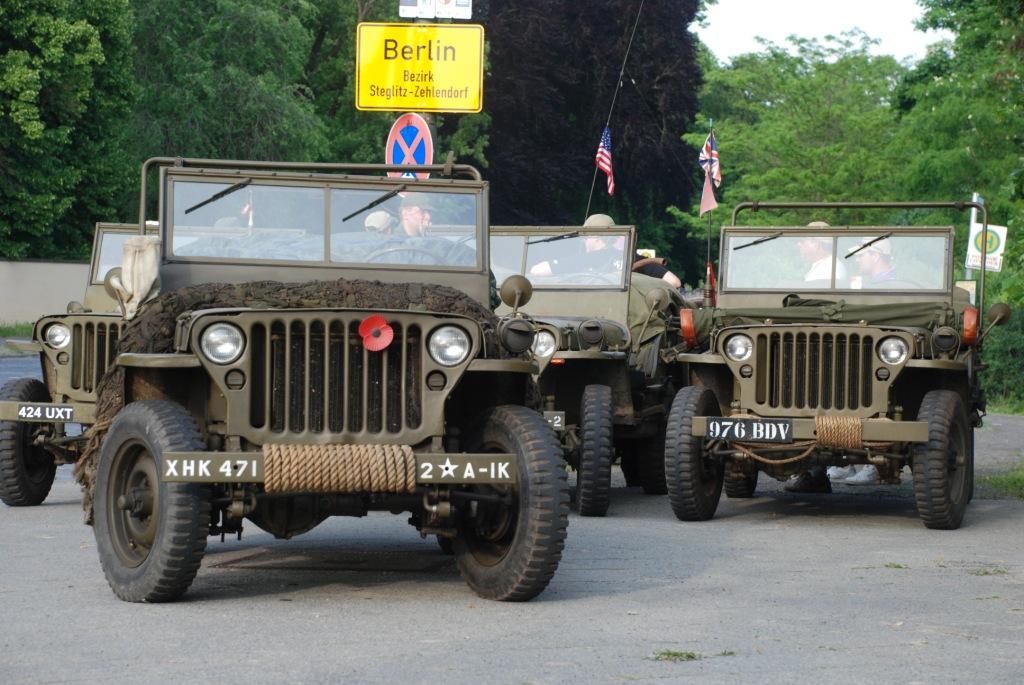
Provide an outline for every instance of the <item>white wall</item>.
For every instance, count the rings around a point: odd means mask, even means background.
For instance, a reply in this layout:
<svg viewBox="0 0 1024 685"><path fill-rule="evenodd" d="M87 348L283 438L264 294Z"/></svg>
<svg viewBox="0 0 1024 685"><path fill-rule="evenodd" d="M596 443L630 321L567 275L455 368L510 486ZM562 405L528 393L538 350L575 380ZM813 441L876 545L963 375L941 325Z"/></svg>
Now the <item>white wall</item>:
<svg viewBox="0 0 1024 685"><path fill-rule="evenodd" d="M65 312L68 302L72 300L82 301L89 276L89 262L61 262L28 260L15 262L0 260L0 323L15 323L32 322L45 315Z"/></svg>

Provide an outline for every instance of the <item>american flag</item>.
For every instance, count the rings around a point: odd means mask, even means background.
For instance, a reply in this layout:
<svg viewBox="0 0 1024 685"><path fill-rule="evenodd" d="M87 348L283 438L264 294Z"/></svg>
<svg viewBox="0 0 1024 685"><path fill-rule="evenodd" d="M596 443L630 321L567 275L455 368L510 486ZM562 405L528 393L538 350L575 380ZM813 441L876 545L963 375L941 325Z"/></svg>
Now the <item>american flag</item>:
<svg viewBox="0 0 1024 685"><path fill-rule="evenodd" d="M721 175L717 145L713 131L709 134L700 152L699 161L700 166L704 169L705 174L710 174L714 182L716 188L720 186L721 180Z"/></svg>
<svg viewBox="0 0 1024 685"><path fill-rule="evenodd" d="M607 191L610 196L614 195L615 187L612 160L612 147L610 129L607 125L603 131L595 159L597 168L607 174Z"/></svg>

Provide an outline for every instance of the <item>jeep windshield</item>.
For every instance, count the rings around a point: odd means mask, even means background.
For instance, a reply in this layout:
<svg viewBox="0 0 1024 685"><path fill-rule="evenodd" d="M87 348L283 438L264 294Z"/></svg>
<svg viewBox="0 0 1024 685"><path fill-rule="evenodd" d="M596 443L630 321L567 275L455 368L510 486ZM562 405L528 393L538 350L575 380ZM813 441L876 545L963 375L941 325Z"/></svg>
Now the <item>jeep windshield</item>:
<svg viewBox="0 0 1024 685"><path fill-rule="evenodd" d="M631 262L626 252L629 244L629 233L604 232L597 234L584 234L577 230L558 229L548 232L530 231L528 235L491 235L491 268L498 283L513 274L525 274L536 289L587 288L604 289L625 287L625 276Z"/></svg>
<svg viewBox="0 0 1024 685"><path fill-rule="evenodd" d="M383 183L338 187L311 182L306 186L284 181L252 181L220 197L216 195L240 185L236 182L174 179L169 183L170 213L169 256L177 260L212 262L277 262L304 265L340 265L368 267L441 267L463 270L478 269L477 241L483 232L479 194L471 190L439 189L424 187L402 191L403 185Z"/></svg>
<svg viewBox="0 0 1024 685"><path fill-rule="evenodd" d="M826 234L809 232L789 233L776 231L732 233L725 236L725 262L723 288L734 290L800 291L853 290L872 290L892 292L944 291L948 289L949 235L932 232L894 235L887 229Z"/></svg>

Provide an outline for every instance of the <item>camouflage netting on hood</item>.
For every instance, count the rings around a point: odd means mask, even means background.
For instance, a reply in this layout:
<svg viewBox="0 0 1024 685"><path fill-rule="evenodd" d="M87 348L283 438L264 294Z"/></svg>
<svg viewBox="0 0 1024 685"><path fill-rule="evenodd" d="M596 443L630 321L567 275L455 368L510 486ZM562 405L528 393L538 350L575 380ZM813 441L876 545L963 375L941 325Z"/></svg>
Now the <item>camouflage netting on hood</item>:
<svg viewBox="0 0 1024 685"><path fill-rule="evenodd" d="M955 307L947 302L913 302L878 304L850 304L843 300L833 301L792 298L787 300L786 306L765 308L700 309L693 312L697 337L702 345L706 344L713 329L730 326L759 325L770 319L775 324L793 324L810 323L833 324L856 324L863 321L872 326L889 326L933 329L943 325L955 325L959 316Z"/></svg>
<svg viewBox="0 0 1024 685"><path fill-rule="evenodd" d="M339 279L335 281L316 281L304 283L287 283L264 281L239 284L208 284L187 287L161 295L143 305L134 319L126 323L117 347L117 353L172 353L177 317L186 312L217 308L291 309L342 308L425 311L466 316L481 323L487 357L501 354L496 334L497 319L493 312L463 292L450 287L416 283L392 284L376 281ZM91 524L93 516L93 494L100 447L109 426L124 403L124 370L115 365L101 378L97 388L96 421L87 433L87 444L75 468L75 475L83 490L83 505L86 523Z"/></svg>

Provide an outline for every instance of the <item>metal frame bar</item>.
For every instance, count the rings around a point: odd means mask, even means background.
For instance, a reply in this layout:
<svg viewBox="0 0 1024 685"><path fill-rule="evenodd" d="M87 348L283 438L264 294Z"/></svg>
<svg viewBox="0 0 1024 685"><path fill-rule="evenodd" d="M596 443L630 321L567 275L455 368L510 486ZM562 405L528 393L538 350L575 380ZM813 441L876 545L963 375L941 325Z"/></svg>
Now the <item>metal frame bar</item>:
<svg viewBox="0 0 1024 685"><path fill-rule="evenodd" d="M979 282L978 311L984 313L985 271L987 252L987 230L988 226L987 209L982 203L973 201L900 201L878 202L763 202L753 201L740 203L734 208L731 220L732 226L736 226L736 218L745 209L755 212L763 210L786 209L910 209L914 208L931 209L952 209L963 211L973 208L981 212L982 218L982 240L981 263Z"/></svg>

